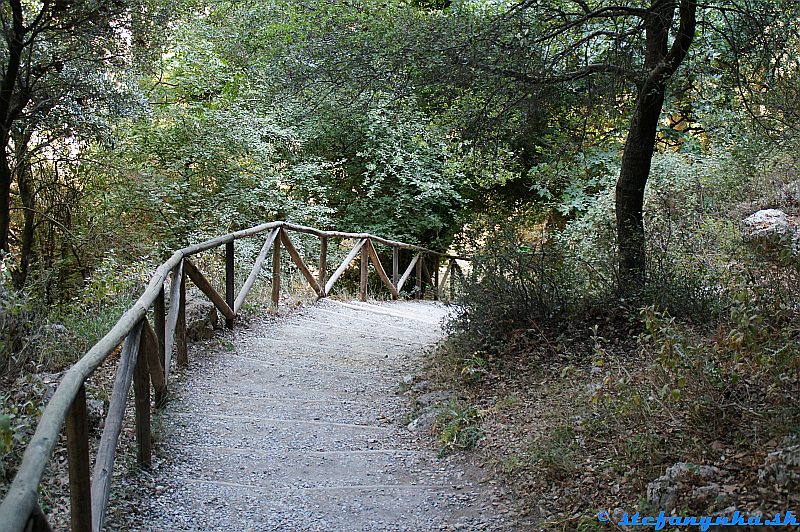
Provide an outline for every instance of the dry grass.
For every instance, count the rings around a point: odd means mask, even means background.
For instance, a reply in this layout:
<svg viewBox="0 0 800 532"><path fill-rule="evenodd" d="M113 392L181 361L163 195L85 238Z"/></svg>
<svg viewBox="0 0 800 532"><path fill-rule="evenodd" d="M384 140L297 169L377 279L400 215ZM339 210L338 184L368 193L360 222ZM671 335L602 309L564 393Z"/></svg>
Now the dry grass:
<svg viewBox="0 0 800 532"><path fill-rule="evenodd" d="M501 353L464 354L446 346L438 355L436 371L444 383L458 383L461 392L478 408L485 437L471 457L479 463L490 466L521 504L522 513L535 518L543 530L601 530L597 510L651 511L646 498L646 485L678 461L716 466L721 472L713 492L718 496L702 500L681 492L678 509L700 515L729 510L774 512L798 507L800 497L788 486L770 486L758 482L758 472L769 452L788 446L797 437L800 413L796 406L797 372L789 365L775 374L772 368L732 367L742 378L718 389L698 369L687 366L666 371L662 349L667 339L649 334L643 320L601 315L564 324L551 330L516 330ZM698 364L719 338L719 330L685 328L674 322L660 322L660 328L698 346L692 355ZM482 361L475 371L476 356Z"/></svg>

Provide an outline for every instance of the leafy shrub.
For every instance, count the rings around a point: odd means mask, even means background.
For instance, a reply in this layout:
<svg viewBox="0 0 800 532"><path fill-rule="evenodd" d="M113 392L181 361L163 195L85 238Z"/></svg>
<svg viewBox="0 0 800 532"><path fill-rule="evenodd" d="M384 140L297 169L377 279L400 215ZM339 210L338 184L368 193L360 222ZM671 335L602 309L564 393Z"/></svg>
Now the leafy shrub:
<svg viewBox="0 0 800 532"><path fill-rule="evenodd" d="M691 261L686 261L686 255L677 250L654 251L651 247L650 258L646 274L647 281L637 305L651 305L657 309L668 312L672 315L689 319L697 323L710 322L717 319L724 306L724 294L721 288L720 272L715 266L704 259L693 255ZM683 260L675 260L675 256L681 256Z"/></svg>
<svg viewBox="0 0 800 532"><path fill-rule="evenodd" d="M14 386L0 392L0 498L5 495L21 461L22 455L30 439L34 433L47 401L52 394L53 384L38 374L20 374L14 381ZM42 502L43 507L49 503L48 499L43 497Z"/></svg>
<svg viewBox="0 0 800 532"><path fill-rule="evenodd" d="M579 268L580 261L544 243L539 245L527 241L511 230L487 238L485 247L473 257L457 302L458 312L449 325L451 332L457 333L463 343L477 349L498 347L512 331L539 323L557 321L575 310L592 298L606 294L611 287L598 271L590 267ZM595 279L595 292L588 293L580 289L587 284L586 277Z"/></svg>
<svg viewBox="0 0 800 532"><path fill-rule="evenodd" d="M32 334L32 345L36 344L36 352L29 355L37 363L54 370L63 368L75 362L95 343L110 330L119 318L141 294L150 278L153 268L150 259L146 257L129 264L123 264L111 249L106 254L79 294L70 301L50 309L42 318L43 323Z"/></svg>
<svg viewBox="0 0 800 532"><path fill-rule="evenodd" d="M16 290L13 286L12 275L12 268L15 263L11 254L0 258L0 375L10 370L20 367L24 361L24 357L20 353L26 345L26 339L33 326L31 315L32 306L30 298L25 294Z"/></svg>

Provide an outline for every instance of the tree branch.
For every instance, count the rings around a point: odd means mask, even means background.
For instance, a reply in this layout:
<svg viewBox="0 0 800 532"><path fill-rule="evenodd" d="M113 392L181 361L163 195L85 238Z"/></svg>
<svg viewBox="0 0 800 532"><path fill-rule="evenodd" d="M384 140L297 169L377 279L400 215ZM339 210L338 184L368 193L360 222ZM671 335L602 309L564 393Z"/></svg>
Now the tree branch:
<svg viewBox="0 0 800 532"><path fill-rule="evenodd" d="M517 80L532 85L545 85L549 84L580 80L595 74L605 73L616 74L627 79L632 74L630 70L615 64L598 63L596 64L590 64L583 68L556 76L539 77L507 69L501 71L500 73Z"/></svg>
<svg viewBox="0 0 800 532"><path fill-rule="evenodd" d="M667 54L651 72L648 77L649 81L657 83L663 83L676 72L682 62L685 58L694 39L694 35L696 26L696 16L697 4L695 0L681 0L679 11L680 15L680 19L678 32Z"/></svg>

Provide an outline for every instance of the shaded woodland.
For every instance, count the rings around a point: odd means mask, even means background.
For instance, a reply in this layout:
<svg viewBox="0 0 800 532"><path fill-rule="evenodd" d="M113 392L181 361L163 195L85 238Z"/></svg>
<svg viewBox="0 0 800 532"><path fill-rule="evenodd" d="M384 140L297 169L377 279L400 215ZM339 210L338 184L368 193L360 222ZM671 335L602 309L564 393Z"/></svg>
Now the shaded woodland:
<svg viewBox="0 0 800 532"><path fill-rule="evenodd" d="M0 453L5 484L9 483L47 395L40 376L55 374L77 361L141 294L156 267L176 249L275 219L330 230L374 235L472 258L455 295L448 339L432 359L429 378L455 395L439 409L430 431L445 453L464 451L508 484L525 512L547 528L595 530L599 509L706 514L732 509L771 512L797 508L800 479L799 343L800 293L800 5L791 0L652 0L647 2L586 0L203 1L199 0L3 0L0 9L0 326ZM260 248L239 246L236 264L252 264ZM318 244L299 243L299 254L319 254ZM222 270L224 262L211 257L202 266Z"/></svg>

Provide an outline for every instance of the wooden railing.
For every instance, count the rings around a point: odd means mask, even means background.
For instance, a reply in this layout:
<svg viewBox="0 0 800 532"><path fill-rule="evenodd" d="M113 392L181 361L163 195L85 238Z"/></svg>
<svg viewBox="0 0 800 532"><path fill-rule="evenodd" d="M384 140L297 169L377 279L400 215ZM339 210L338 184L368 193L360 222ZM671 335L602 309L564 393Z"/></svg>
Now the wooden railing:
<svg viewBox="0 0 800 532"><path fill-rule="evenodd" d="M0 508L0 532L51 530L37 502L37 492L44 471L64 426L67 443L71 513L71 527L74 532L99 531L102 527L108 501L118 439L121 431L129 389L133 383L138 463L145 468L151 465L151 384L156 405L161 405L167 396L174 347L177 364L187 364L185 309L187 277L209 298L224 317L228 328L233 327L246 296L254 285L268 254L272 251L272 302L277 305L281 288L281 248L285 248L290 258L320 299L326 297L353 260L360 254L360 300L366 300L370 262L393 298L397 297L414 271L416 283L413 293L416 298L424 297L425 279L433 289L434 298L442 297L449 277L451 297L454 277L462 273L456 261L463 258L366 234L325 231L284 222L272 222L229 234L177 251L156 270L143 294L100 341L66 372L44 411L33 436L24 453L21 465ZM91 472L85 384L88 378L116 349L123 343L104 426ZM234 242L239 239L267 234L250 274L236 295L234 284ZM193 255L225 245L225 297L218 293L190 259ZM321 239L318 275L314 276L290 238L289 232L311 234ZM328 240L332 238L355 239L355 245L333 274L327 276ZM392 273L390 279L379 258L374 243L392 247ZM412 251L413 257L402 273L400 267L400 249ZM171 276L169 308L165 305L165 281ZM439 263L447 262L444 275L439 279ZM153 324L149 323L147 314L151 307L154 312ZM427 263L435 260L433 275Z"/></svg>

